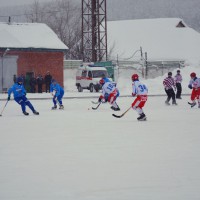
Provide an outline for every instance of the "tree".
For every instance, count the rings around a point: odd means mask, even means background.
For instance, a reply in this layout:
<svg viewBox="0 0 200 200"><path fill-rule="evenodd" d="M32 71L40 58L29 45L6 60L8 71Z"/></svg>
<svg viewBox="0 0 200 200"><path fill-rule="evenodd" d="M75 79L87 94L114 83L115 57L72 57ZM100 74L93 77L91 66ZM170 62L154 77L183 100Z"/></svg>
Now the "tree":
<svg viewBox="0 0 200 200"><path fill-rule="evenodd" d="M69 0L58 0L55 2L48 3L44 4L41 4L37 1L34 2L26 12L27 19L32 22L43 23L47 24L58 36L62 42L68 46L69 50L66 54L66 58L71 59L80 59L82 58L81 47L80 49L81 43L81 11L80 6L76 5L76 4Z"/></svg>

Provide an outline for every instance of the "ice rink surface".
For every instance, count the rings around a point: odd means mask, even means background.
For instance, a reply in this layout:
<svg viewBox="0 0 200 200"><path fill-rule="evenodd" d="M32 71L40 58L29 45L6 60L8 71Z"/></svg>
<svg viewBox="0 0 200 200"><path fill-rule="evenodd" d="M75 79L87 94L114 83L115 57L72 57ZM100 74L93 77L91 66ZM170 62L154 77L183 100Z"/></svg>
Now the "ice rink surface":
<svg viewBox="0 0 200 200"><path fill-rule="evenodd" d="M178 106L168 106L164 105L165 97L149 97L144 110L147 117L147 122L137 122L137 113L133 110L128 111L126 115L119 119L112 117L113 113L120 115L130 106L134 98L129 97L119 98L118 103L122 111L116 112L112 111L109 104L101 104L97 111L90 108L96 106L90 101L97 101L97 98L76 99L64 99L65 110L51 110L52 104L51 100L31 100L36 110L40 112L40 116L34 116L28 108L29 116L23 115L19 106L13 101L9 102L0 120L0 200L134 200L196 200L200 198L200 135L199 116L200 110L197 106L191 109L188 104L189 96L183 96L183 99L178 101ZM5 102L1 101L1 109Z"/></svg>

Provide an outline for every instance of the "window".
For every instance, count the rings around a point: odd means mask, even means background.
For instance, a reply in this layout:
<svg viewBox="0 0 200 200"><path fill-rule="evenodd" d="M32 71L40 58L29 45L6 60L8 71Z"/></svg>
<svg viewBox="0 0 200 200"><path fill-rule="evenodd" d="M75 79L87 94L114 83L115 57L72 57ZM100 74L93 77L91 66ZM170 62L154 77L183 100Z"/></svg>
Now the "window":
<svg viewBox="0 0 200 200"><path fill-rule="evenodd" d="M102 78L103 76L108 77L108 75L107 71L103 70L97 70L95 71L94 69L93 74L93 78Z"/></svg>
<svg viewBox="0 0 200 200"><path fill-rule="evenodd" d="M82 77L86 77L87 76L87 72L88 71L84 70L82 72Z"/></svg>
<svg viewBox="0 0 200 200"><path fill-rule="evenodd" d="M88 77L91 78L92 78L92 72L90 70L88 73Z"/></svg>

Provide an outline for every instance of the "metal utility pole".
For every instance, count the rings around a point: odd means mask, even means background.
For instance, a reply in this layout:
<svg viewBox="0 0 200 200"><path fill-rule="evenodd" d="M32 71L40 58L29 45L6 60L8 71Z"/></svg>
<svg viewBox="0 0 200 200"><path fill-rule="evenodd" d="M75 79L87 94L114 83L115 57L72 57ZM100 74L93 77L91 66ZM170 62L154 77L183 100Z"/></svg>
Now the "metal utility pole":
<svg viewBox="0 0 200 200"><path fill-rule="evenodd" d="M82 0L82 49L83 61L85 62L89 62L106 61L107 59L107 21L106 4L106 0Z"/></svg>
<svg viewBox="0 0 200 200"><path fill-rule="evenodd" d="M145 77L147 80L148 72L148 65L147 56L147 52L145 52Z"/></svg>
<svg viewBox="0 0 200 200"><path fill-rule="evenodd" d="M1 82L2 85L2 92L3 94L4 84L4 58L6 55L9 50L10 52L10 50L8 47L3 53L1 57L2 64L1 62L2 68L2 72L1 70L2 74L2 81L1 79L2 83Z"/></svg>

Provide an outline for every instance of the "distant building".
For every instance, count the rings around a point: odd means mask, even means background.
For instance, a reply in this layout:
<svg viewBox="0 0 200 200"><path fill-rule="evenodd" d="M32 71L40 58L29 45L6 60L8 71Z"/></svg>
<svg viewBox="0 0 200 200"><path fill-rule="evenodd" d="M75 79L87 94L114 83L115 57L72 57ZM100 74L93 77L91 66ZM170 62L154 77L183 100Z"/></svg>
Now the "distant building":
<svg viewBox="0 0 200 200"><path fill-rule="evenodd" d="M64 57L64 53L68 48L46 24L36 23L0 23L0 93L2 90L6 91L13 83L13 76L16 75L18 76L22 74L26 76L27 82L32 74L37 77L39 73L44 77L47 71L50 71L51 74L63 87L64 83L63 77Z"/></svg>
<svg viewBox="0 0 200 200"><path fill-rule="evenodd" d="M135 61L140 59L140 52L136 53L132 58L133 53L138 50L142 47L143 53L147 51L148 60L154 61L181 60L200 60L199 51L200 53L200 33L189 27L184 23L182 19L176 18L159 18L157 19L144 19L132 20L110 21L107 22L108 38L108 51L113 48L111 55L112 59L125 60L130 60Z"/></svg>

